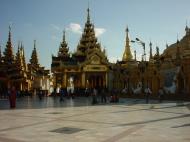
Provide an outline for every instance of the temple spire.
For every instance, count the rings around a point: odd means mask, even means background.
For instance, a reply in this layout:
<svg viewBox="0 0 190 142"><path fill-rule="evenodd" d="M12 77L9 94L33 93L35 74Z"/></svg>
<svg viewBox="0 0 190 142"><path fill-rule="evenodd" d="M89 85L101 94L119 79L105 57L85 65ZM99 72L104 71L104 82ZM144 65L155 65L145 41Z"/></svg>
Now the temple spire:
<svg viewBox="0 0 190 142"><path fill-rule="evenodd" d="M59 51L58 52L58 56L61 57L69 57L68 50L69 52L69 48L67 47L68 45L67 46L65 35L66 37L66 32L64 29L63 34L63 39L61 43L60 44Z"/></svg>
<svg viewBox="0 0 190 142"><path fill-rule="evenodd" d="M17 69L21 70L22 68L22 62L20 48L21 50L20 45L20 40L18 43L18 47L16 55L16 60L15 60L17 68Z"/></svg>
<svg viewBox="0 0 190 142"><path fill-rule="evenodd" d="M159 52L159 48L160 47L156 46L156 55L159 56L160 55Z"/></svg>
<svg viewBox="0 0 190 142"><path fill-rule="evenodd" d="M87 12L87 23L90 23L90 10L88 5Z"/></svg>
<svg viewBox="0 0 190 142"><path fill-rule="evenodd" d="M180 63L180 53L179 40L177 38L177 47L176 51L177 49L176 54L176 62L178 66Z"/></svg>
<svg viewBox="0 0 190 142"><path fill-rule="evenodd" d="M95 50L101 50L101 46L97 41L97 39L95 35L94 25L90 22L90 20L89 7L87 10L87 23L86 21L85 26L81 37L79 43L77 47L77 51L74 54L77 56L81 56L85 57L86 56L90 53Z"/></svg>
<svg viewBox="0 0 190 142"><path fill-rule="evenodd" d="M25 72L27 69L27 67L25 58L24 47L22 41L21 44L21 54L22 62Z"/></svg>
<svg viewBox="0 0 190 142"><path fill-rule="evenodd" d="M34 40L34 49L36 49L36 40Z"/></svg>
<svg viewBox="0 0 190 142"><path fill-rule="evenodd" d="M30 62L32 65L39 66L37 53L36 48L36 40L34 40L34 49L33 49L31 57Z"/></svg>
<svg viewBox="0 0 190 142"><path fill-rule="evenodd" d="M9 25L9 32L8 39L4 53L5 59L4 59L6 64L12 64L14 62L14 58L13 49L11 41L11 28Z"/></svg>
<svg viewBox="0 0 190 142"><path fill-rule="evenodd" d="M126 31L126 37L125 50L123 54L123 56L122 60L124 61L128 61L132 60L133 57L132 56L129 43L129 30L127 26Z"/></svg>
<svg viewBox="0 0 190 142"><path fill-rule="evenodd" d="M134 50L135 60L136 62L136 50Z"/></svg>
<svg viewBox="0 0 190 142"><path fill-rule="evenodd" d="M149 43L150 49L150 53L149 60L153 58L152 51L152 42Z"/></svg>
<svg viewBox="0 0 190 142"><path fill-rule="evenodd" d="M65 33L66 33L64 29L63 32L63 42L66 41L65 37Z"/></svg>

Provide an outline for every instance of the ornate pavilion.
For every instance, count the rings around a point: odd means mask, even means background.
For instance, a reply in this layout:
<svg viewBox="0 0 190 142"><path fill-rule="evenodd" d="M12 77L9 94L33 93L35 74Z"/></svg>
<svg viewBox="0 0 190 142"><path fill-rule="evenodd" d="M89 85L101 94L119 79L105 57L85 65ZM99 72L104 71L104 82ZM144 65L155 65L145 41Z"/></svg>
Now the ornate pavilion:
<svg viewBox="0 0 190 142"><path fill-rule="evenodd" d="M76 51L72 54L69 53L69 48L67 45L65 38L65 31L63 34L63 41L61 42L57 56L52 56L52 59L51 70L54 75L54 79L55 85L54 87L62 87L66 88L66 87L70 86L70 81L72 78L75 88L85 88L104 87L108 87L109 77L109 63L104 49L101 48L101 44L99 43L98 42L96 37L95 36L94 26L91 22L90 19L89 8L87 11L87 19L82 36L78 44Z"/></svg>

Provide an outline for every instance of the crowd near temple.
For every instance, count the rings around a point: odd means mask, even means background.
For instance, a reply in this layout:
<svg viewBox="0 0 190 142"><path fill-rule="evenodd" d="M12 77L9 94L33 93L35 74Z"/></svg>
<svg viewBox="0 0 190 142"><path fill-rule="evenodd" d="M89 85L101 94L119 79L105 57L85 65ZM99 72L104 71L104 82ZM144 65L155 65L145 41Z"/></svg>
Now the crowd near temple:
<svg viewBox="0 0 190 142"><path fill-rule="evenodd" d="M95 35L95 25L91 22L90 11L88 7L86 20L83 31L74 52L69 51L67 40L67 34L65 30L63 33L63 38L60 37L60 47L53 47L57 49L57 55L52 55L51 70L49 70L39 63L40 54L37 51L38 46L36 41L34 39L34 45L29 62L26 62L25 55L24 45L21 40L18 44L13 46L12 39L14 36L9 26L7 42L3 52L0 48L0 95L1 97L5 95L8 89L14 86L16 90L25 94L35 95L37 91L41 91L46 95L57 92L62 89L70 90L75 94L83 95L82 92L87 89L90 90L95 89L102 89L119 94L134 95L140 95L146 92L147 89L151 90L151 95L156 98L160 89L162 89L165 94L169 96L174 96L182 98L190 98L190 29L188 25L184 26L185 34L181 39L176 39L176 42L170 45L166 44L165 50L161 54L158 46L154 48L151 42L147 44L140 39L134 37L135 40L130 39L129 36L130 32L128 27L122 31L126 33L125 40L125 47L123 47L123 52L122 59L117 61L116 63L111 63L108 58L106 50L102 46ZM137 53L143 55L140 60L136 58L136 51L132 53L131 46L132 42L139 43L143 49L143 53ZM15 50L17 54L13 54ZM156 51L155 55L152 51Z"/></svg>

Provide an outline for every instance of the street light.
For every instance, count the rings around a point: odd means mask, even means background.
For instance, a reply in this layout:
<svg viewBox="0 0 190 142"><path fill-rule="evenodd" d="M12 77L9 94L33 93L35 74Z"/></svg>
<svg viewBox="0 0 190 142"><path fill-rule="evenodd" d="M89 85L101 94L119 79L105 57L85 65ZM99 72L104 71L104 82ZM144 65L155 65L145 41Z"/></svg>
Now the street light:
<svg viewBox="0 0 190 142"><path fill-rule="evenodd" d="M136 50L134 50L135 62L136 60ZM133 40L130 41L133 43L135 43L135 41Z"/></svg>
<svg viewBox="0 0 190 142"><path fill-rule="evenodd" d="M145 46L145 42L144 42L138 38L136 38L136 41L142 45L143 47L144 55L143 53L144 61L146 61L146 57Z"/></svg>
<svg viewBox="0 0 190 142"><path fill-rule="evenodd" d="M136 42L143 46L143 51L144 53L142 55L142 62L140 62L139 67L140 71L142 75L141 79L142 85L142 92L144 93L145 84L144 83L144 74L146 67L146 62L143 61L146 61L146 57L145 46L145 42L144 42L138 38L134 39L136 40L131 40L131 42L135 43Z"/></svg>

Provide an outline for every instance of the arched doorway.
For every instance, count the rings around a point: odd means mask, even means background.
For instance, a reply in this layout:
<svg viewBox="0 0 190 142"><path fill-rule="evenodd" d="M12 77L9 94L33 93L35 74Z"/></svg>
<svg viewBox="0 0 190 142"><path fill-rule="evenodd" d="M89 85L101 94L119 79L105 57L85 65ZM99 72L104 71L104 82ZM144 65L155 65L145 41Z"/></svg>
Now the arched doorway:
<svg viewBox="0 0 190 142"><path fill-rule="evenodd" d="M86 82L86 87L91 88L96 88L94 87L98 88L101 88L106 87L105 73L88 73L86 79L87 79Z"/></svg>

